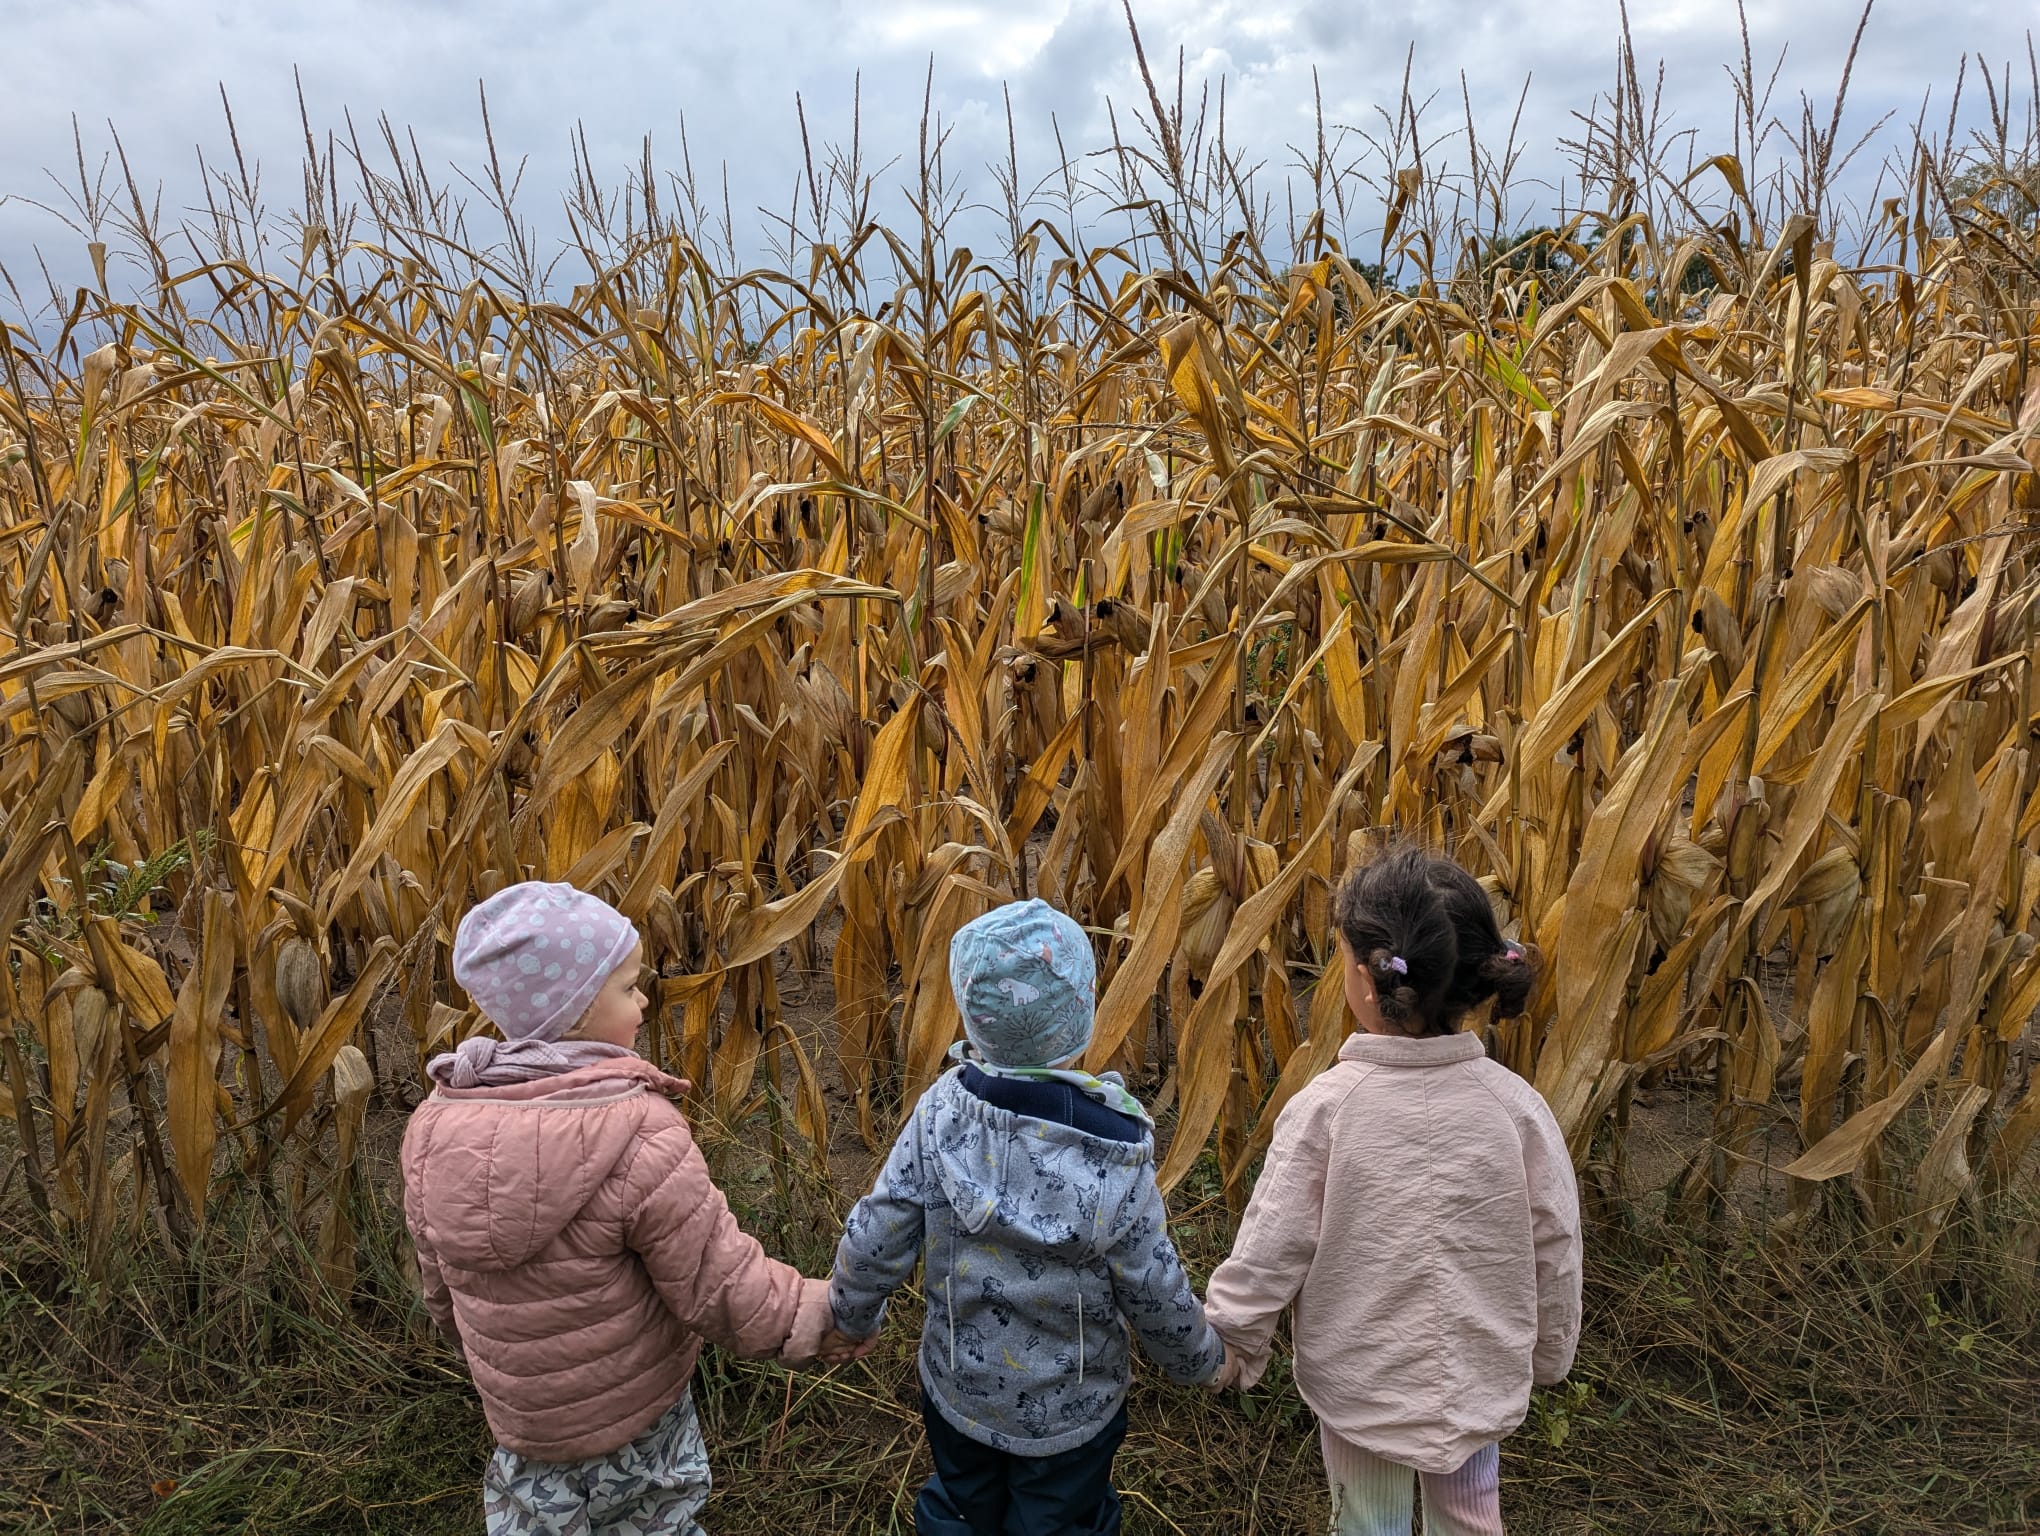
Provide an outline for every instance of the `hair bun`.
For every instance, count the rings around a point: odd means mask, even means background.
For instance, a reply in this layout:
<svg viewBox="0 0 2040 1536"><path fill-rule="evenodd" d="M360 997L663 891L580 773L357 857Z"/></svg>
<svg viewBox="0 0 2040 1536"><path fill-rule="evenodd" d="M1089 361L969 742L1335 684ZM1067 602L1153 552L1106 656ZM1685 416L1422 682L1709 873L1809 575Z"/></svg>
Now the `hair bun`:
<svg viewBox="0 0 2040 1536"><path fill-rule="evenodd" d="M1333 913L1349 955L1369 975L1383 1021L1396 1032L1414 1036L1449 1033L1456 1015L1450 997L1461 969L1453 922L1431 877L1432 858L1412 846L1392 849L1354 871L1340 888Z"/></svg>
<svg viewBox="0 0 2040 1536"><path fill-rule="evenodd" d="M1480 968L1480 980L1484 986L1491 989L1495 1000L1494 1016L1498 1018L1519 1015L1526 1005L1539 967L1539 959L1531 948L1509 941L1485 960Z"/></svg>

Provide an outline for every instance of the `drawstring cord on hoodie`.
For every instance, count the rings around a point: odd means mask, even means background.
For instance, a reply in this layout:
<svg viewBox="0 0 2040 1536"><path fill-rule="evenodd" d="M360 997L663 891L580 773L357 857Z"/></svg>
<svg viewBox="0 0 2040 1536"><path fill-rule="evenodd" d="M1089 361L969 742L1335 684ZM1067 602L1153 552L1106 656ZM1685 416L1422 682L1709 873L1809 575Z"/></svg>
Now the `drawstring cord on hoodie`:
<svg viewBox="0 0 2040 1536"><path fill-rule="evenodd" d="M944 1278L946 1309L948 1314L949 1366L952 1376L955 1371L955 1312L953 1299L954 1247L954 1219L950 1225L950 1271ZM1081 1272L1079 1268L1077 1298L1078 1344L1078 1385L1083 1386L1086 1370L1086 1355ZM974 985L982 964L981 959L978 966L974 965L961 994L967 996ZM1000 1142L1001 1157L994 1175L995 1187L1003 1183L1003 1154L1007 1146ZM997 1196L993 1195L988 1203L995 1205Z"/></svg>
<svg viewBox="0 0 2040 1536"><path fill-rule="evenodd" d="M955 1255L956 1221L953 1214L948 1226L949 1261L943 1278L948 1340L948 1367L953 1376L956 1370L956 1316L953 1293L953 1280L956 1266ZM1078 1384L1081 1388L1086 1379L1087 1359L1081 1267L1077 1266ZM993 1176L995 1188L1003 1182L1004 1160L1007 1144L1003 1141L998 1144L1000 1154ZM987 1215L998 1200L995 1193L987 1199ZM1102 1213L1094 1213L1094 1227L1101 1221Z"/></svg>

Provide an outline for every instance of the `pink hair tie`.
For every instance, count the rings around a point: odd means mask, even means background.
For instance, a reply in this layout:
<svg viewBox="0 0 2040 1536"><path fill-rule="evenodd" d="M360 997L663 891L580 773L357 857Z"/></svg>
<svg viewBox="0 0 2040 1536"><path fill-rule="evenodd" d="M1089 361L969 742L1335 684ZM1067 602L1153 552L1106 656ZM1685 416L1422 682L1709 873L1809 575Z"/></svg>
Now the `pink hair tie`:
<svg viewBox="0 0 2040 1536"><path fill-rule="evenodd" d="M1386 963L1387 969L1407 978L1408 968L1406 961L1398 955L1392 955Z"/></svg>

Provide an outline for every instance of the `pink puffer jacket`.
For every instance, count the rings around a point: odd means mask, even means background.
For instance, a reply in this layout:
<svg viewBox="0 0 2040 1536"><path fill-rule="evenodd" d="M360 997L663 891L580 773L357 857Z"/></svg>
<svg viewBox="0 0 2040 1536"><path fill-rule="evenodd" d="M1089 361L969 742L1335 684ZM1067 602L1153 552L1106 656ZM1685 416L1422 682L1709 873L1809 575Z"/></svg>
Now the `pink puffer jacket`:
<svg viewBox="0 0 2040 1536"><path fill-rule="evenodd" d="M705 1338L739 1355L801 1364L813 1359L829 1321L827 1287L770 1258L736 1223L672 1098L686 1087L634 1055L514 1086L437 1091L413 1112L402 1147L406 1218L416 1247L427 1309L462 1341L490 1427L502 1446L537 1459L561 1463L601 1455L629 1443L682 1396Z"/></svg>

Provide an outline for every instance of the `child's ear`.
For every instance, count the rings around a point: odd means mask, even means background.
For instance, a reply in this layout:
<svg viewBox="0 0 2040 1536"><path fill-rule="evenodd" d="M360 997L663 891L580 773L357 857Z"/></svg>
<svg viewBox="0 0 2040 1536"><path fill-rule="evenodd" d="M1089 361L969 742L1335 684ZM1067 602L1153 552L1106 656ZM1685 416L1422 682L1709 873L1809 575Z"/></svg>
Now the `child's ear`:
<svg viewBox="0 0 2040 1536"><path fill-rule="evenodd" d="M1369 1007L1378 1007L1378 993L1374 976L1370 967L1359 962L1348 951L1345 962L1354 976L1359 996Z"/></svg>

